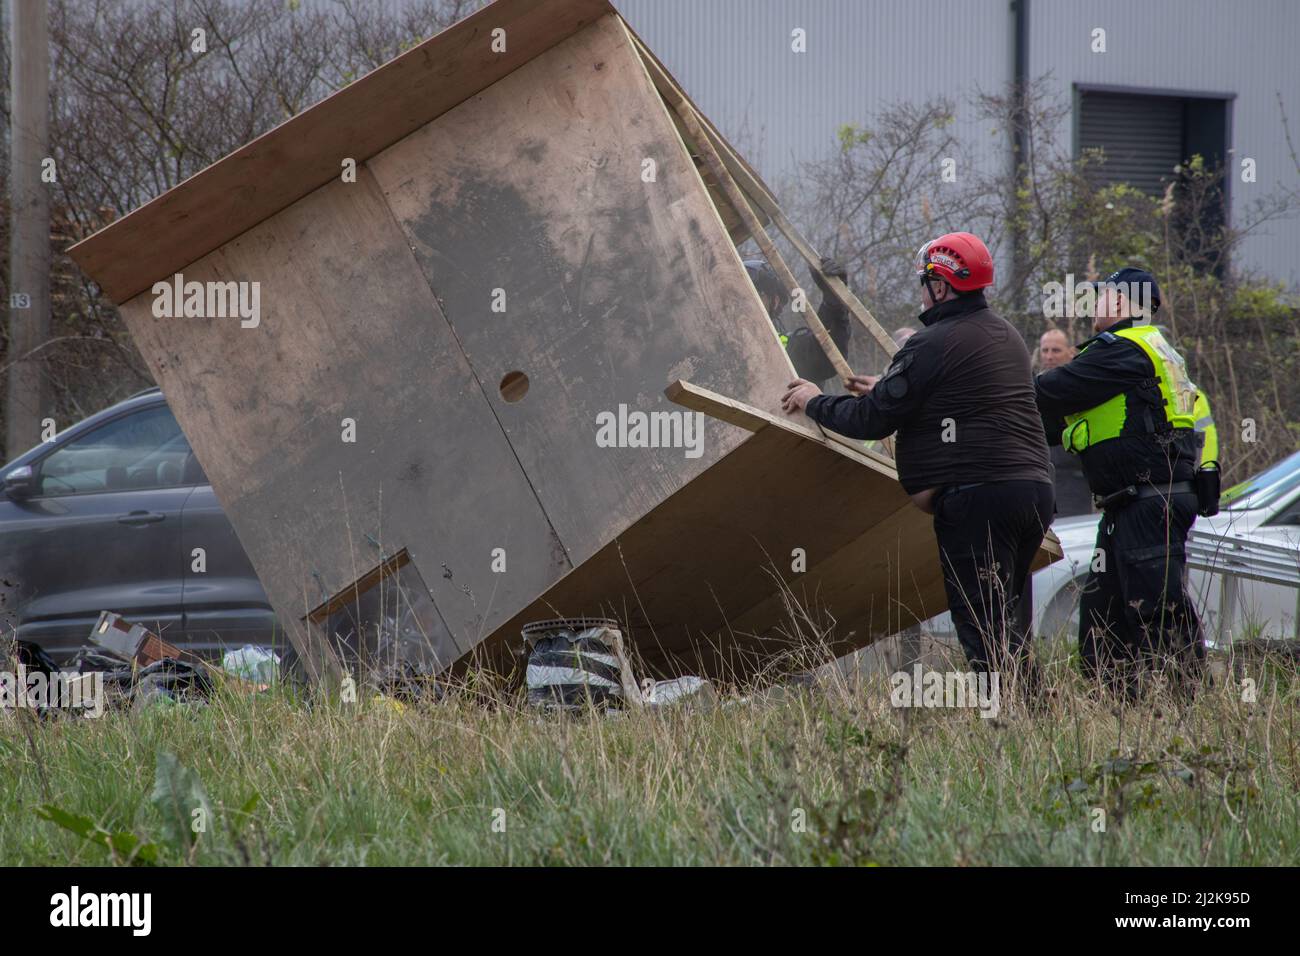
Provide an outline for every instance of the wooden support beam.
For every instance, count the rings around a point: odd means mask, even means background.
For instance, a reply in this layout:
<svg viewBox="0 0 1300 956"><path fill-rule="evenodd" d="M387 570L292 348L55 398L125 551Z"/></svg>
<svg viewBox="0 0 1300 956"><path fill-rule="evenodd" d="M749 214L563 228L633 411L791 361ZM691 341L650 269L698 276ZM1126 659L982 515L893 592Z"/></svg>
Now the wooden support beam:
<svg viewBox="0 0 1300 956"><path fill-rule="evenodd" d="M675 380L665 388L664 395L675 403L753 432L774 425L794 431L805 431L810 438L821 439L812 428L805 428L718 393L683 380Z"/></svg>
<svg viewBox="0 0 1300 956"><path fill-rule="evenodd" d="M891 358L899 349L892 337L839 277L826 275L820 267L821 256L785 216L779 206L772 202L770 208L765 208L761 191L757 191L756 202L770 217L775 226L795 248L817 274L821 276L826 286L849 310L859 322Z"/></svg>
<svg viewBox="0 0 1300 956"><path fill-rule="evenodd" d="M788 219L777 204L770 199L756 182L751 190L746 190L782 234L795 248L810 266L823 280L826 286L842 303L891 358L897 351L899 347L884 327L877 321L869 310L854 294L845 282L837 276L826 275L821 268L821 256Z"/></svg>
<svg viewBox="0 0 1300 956"><path fill-rule="evenodd" d="M833 432L827 431L806 420L780 417L685 380L675 380L665 388L664 393L674 403L755 433L770 428L775 428L819 442L835 452L897 480L897 474L891 460Z"/></svg>
<svg viewBox="0 0 1300 956"><path fill-rule="evenodd" d="M654 53L645 44L629 24L624 21L624 25L651 80L665 102L676 96L685 100L696 114L714 146L738 182L753 182L768 199L775 203L774 195L758 174L734 149L669 73ZM738 166L744 173L733 172Z"/></svg>
<svg viewBox="0 0 1300 956"><path fill-rule="evenodd" d="M784 215L771 192L758 176L713 127L634 31L624 23L651 81L696 142L707 144L698 148L708 165L709 147L731 177L715 177L734 186L741 196L728 195L730 204L737 207L737 215L744 216L743 208L749 205L751 215L744 226L753 233L752 223L757 217L754 207L766 215L786 237L826 285L892 358L899 346L839 277L827 276L821 269L820 256ZM893 459L894 439L887 438L881 444L882 457ZM835 435L837 441L848 445L851 440ZM814 314L809 326L821 324ZM687 115L693 119L693 125L688 124Z"/></svg>
<svg viewBox="0 0 1300 956"><path fill-rule="evenodd" d="M775 247L750 205L749 201L732 176L702 125L698 115L682 95L674 95L669 104L681 119L710 171L719 184L764 255L793 297L802 289ZM841 378L849 378L854 374L825 327L807 302L806 293L802 317Z"/></svg>
<svg viewBox="0 0 1300 956"><path fill-rule="evenodd" d="M731 175L704 126L702 118L676 86L667 87L672 93L670 104L685 125L710 170L764 254L792 295L800 287L769 237L754 211L747 196ZM779 226L783 222L797 248L832 291L838 286L841 300L851 299L866 313L866 319L858 318L878 339L891 357L898 349L893 340L837 277L827 276L821 269L820 258L785 218L779 207L761 187L756 185L756 190L770 205L769 215ZM804 320L841 378L847 379L854 374L818 317L805 303ZM882 440L881 447L887 458L894 458L894 441L891 437Z"/></svg>

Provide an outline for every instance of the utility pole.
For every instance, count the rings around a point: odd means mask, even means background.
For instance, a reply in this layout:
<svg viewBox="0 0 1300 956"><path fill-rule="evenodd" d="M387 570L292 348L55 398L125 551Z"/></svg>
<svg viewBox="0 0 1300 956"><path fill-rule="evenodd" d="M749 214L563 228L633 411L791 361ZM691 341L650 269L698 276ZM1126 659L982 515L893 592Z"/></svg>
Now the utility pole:
<svg viewBox="0 0 1300 956"><path fill-rule="evenodd" d="M49 184L42 181L43 161L50 156L48 111L49 53L46 0L10 0L11 74L11 227L7 373L5 408L6 433L3 459L13 458L41 441L41 420L47 412L45 374L40 356L26 357L48 339L50 323L50 213Z"/></svg>
<svg viewBox="0 0 1300 956"><path fill-rule="evenodd" d="M1016 197L1028 178L1030 121L1028 100L1029 72L1029 14L1030 0L1012 0L1011 6L1013 17L1012 144L1011 162L1014 218L1012 233L1012 275L1020 280L1019 287L1009 289L1009 298L1016 303L1016 309L1030 310L1027 276L1023 272L1029 260L1026 236L1019 202Z"/></svg>

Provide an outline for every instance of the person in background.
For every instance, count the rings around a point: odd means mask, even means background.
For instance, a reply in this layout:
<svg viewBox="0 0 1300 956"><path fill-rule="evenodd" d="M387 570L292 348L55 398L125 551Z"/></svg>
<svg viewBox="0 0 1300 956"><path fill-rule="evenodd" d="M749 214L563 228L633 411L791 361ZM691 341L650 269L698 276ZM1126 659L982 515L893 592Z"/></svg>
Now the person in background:
<svg viewBox="0 0 1300 956"><path fill-rule="evenodd" d="M1066 333L1058 327L1051 327L1041 335L1038 352L1038 370L1042 371L1060 366L1071 360L1077 352L1070 344Z"/></svg>
<svg viewBox="0 0 1300 956"><path fill-rule="evenodd" d="M1055 511L1057 518L1093 514L1092 494L1084 474L1080 457L1069 453L1058 443L1054 444L1049 443L1049 452L1053 473L1053 482L1055 490ZM1041 335L1037 358L1040 372L1060 367L1074 358L1078 352L1070 343L1064 331L1056 327L1051 327Z"/></svg>

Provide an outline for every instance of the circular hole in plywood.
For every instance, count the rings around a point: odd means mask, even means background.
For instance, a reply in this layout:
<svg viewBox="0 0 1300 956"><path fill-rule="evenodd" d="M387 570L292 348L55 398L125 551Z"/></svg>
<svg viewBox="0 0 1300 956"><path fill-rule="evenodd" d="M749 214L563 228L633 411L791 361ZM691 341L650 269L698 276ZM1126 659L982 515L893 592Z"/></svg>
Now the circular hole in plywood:
<svg viewBox="0 0 1300 956"><path fill-rule="evenodd" d="M519 402L527 393L529 386L528 376L520 371L511 371L502 378L499 387L500 393L505 402L512 404Z"/></svg>

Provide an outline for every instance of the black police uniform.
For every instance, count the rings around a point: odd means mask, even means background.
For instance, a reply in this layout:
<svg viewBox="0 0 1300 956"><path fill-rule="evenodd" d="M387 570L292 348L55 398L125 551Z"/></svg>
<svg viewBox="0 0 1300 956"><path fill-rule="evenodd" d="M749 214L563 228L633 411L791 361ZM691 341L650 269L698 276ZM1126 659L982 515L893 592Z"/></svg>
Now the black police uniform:
<svg viewBox="0 0 1300 956"><path fill-rule="evenodd" d="M1137 690L1138 675L1155 661L1172 657L1181 663L1186 677L1195 678L1205 654L1200 622L1186 585L1184 545L1199 508L1193 484L1202 438L1192 429L1168 429L1151 361L1139 346L1112 333L1133 326L1127 319L1079 346L1080 354L1068 364L1040 373L1035 382L1035 394L1049 443L1060 446L1065 416L1091 409L1122 393L1126 401L1125 424L1120 436L1088 447L1080 457L1089 485L1097 499L1107 499L1099 524L1093 563L1080 603L1080 657L1085 675L1093 679L1101 670L1112 687L1122 683L1130 695ZM1124 493L1129 487L1139 491L1140 498Z"/></svg>
<svg viewBox="0 0 1300 956"><path fill-rule="evenodd" d="M1028 630L1015 616L1033 558L1053 517L1047 448L1033 396L1029 353L1019 332L990 310L981 291L936 305L919 316L923 328L908 339L871 393L865 396L819 396L808 402L806 413L822 426L854 439L881 439L897 431L895 454L900 482L910 495L937 487L934 522L949 604L959 639L973 670L986 671L1026 661Z"/></svg>

